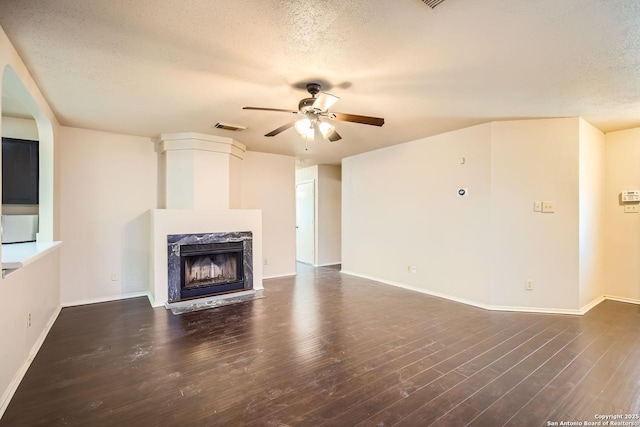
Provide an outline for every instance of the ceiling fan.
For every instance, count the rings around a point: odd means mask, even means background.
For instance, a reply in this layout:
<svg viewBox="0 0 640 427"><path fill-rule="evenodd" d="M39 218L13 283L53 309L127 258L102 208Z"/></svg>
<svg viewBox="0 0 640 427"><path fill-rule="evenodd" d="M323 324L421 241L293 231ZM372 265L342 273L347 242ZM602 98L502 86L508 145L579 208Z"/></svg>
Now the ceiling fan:
<svg viewBox="0 0 640 427"><path fill-rule="evenodd" d="M333 142L340 140L341 138L334 126L322 119L336 120L378 126L382 126L385 120L381 118L334 112L329 112L328 109L336 103L340 98L324 92L320 92L322 86L317 83L309 83L306 85L307 91L311 94L311 98L305 98L300 101L298 107L298 111L294 111L283 109L256 107L242 107L246 110L253 110L283 112L302 116L302 118L284 125L266 134L265 137L273 137L294 126L296 130L305 141L310 141L320 137L325 138Z"/></svg>

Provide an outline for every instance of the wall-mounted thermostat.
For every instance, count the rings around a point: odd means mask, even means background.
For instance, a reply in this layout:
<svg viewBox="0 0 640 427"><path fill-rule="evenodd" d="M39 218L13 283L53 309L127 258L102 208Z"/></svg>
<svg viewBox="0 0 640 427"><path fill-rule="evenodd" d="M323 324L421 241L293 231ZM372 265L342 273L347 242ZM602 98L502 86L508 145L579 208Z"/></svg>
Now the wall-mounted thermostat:
<svg viewBox="0 0 640 427"><path fill-rule="evenodd" d="M457 191L458 196L467 196L468 194L468 188L459 188Z"/></svg>
<svg viewBox="0 0 640 427"><path fill-rule="evenodd" d="M627 190L622 192L622 201L623 203L627 202L640 202L640 190Z"/></svg>

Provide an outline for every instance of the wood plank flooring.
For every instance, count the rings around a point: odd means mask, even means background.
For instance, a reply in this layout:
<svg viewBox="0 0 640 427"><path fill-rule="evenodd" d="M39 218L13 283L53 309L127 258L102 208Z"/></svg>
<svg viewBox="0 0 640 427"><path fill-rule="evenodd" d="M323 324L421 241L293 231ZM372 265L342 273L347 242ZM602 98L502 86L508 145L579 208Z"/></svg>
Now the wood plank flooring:
<svg viewBox="0 0 640 427"><path fill-rule="evenodd" d="M583 316L491 312L342 274L336 268L301 268L298 276L265 281L265 299L175 316L163 308L154 309L142 298L63 309L0 422L0 426L461 426L547 426L560 421L598 421L596 414L613 415L640 414L640 306L607 300Z"/></svg>

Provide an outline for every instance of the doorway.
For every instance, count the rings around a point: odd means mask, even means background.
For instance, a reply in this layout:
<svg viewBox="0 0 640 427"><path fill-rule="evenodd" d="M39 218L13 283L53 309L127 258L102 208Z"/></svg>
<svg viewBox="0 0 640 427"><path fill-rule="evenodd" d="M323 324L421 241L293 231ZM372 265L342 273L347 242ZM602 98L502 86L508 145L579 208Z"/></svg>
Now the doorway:
<svg viewBox="0 0 640 427"><path fill-rule="evenodd" d="M296 260L304 263L311 264L315 264L315 181L309 181L300 183L296 185Z"/></svg>

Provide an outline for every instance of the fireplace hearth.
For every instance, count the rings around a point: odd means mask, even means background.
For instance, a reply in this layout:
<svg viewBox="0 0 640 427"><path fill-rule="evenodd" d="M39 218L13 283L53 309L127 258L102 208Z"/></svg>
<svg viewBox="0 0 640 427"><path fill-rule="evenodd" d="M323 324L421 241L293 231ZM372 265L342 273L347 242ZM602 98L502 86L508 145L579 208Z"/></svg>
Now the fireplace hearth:
<svg viewBox="0 0 640 427"><path fill-rule="evenodd" d="M252 232L227 232L224 233L167 235L168 253L168 302L174 302L252 289Z"/></svg>

